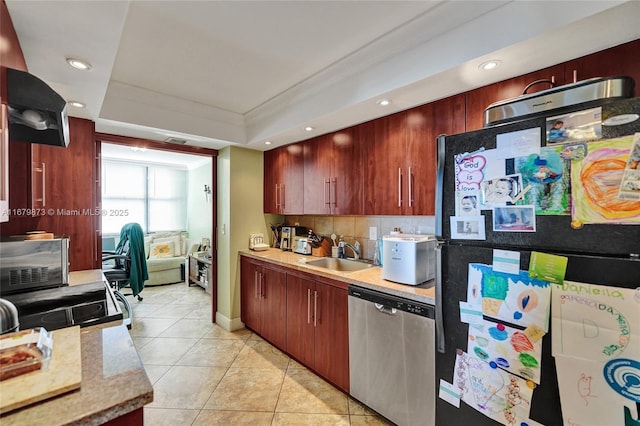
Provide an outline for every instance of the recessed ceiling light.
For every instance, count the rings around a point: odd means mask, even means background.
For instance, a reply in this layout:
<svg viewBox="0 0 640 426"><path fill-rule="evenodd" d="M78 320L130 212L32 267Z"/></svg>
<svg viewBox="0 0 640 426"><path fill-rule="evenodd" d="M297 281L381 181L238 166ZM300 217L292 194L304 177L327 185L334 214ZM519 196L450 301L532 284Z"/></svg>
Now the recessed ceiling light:
<svg viewBox="0 0 640 426"><path fill-rule="evenodd" d="M479 65L479 69L484 70L491 70L496 68L501 64L501 60L491 60L483 62Z"/></svg>
<svg viewBox="0 0 640 426"><path fill-rule="evenodd" d="M313 130L314 130L314 128L310 126L306 126L308 127L305 127L305 131L309 132Z"/></svg>
<svg viewBox="0 0 640 426"><path fill-rule="evenodd" d="M79 59L73 58L66 58L67 63L71 66L77 69L82 70L88 71L92 68L91 64L85 61Z"/></svg>
<svg viewBox="0 0 640 426"><path fill-rule="evenodd" d="M386 99L381 99L376 102L381 106L388 106L391 102L390 100Z"/></svg>
<svg viewBox="0 0 640 426"><path fill-rule="evenodd" d="M79 108L84 108L87 106L83 103L78 101L69 101L68 104L74 107Z"/></svg>
<svg viewBox="0 0 640 426"><path fill-rule="evenodd" d="M265 141L265 145L271 145L271 141Z"/></svg>

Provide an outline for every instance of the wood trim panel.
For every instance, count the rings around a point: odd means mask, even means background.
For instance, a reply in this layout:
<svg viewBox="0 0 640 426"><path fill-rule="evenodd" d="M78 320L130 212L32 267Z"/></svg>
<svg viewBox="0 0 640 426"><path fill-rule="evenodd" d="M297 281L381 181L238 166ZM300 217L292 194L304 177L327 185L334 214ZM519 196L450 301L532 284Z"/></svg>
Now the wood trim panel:
<svg viewBox="0 0 640 426"><path fill-rule="evenodd" d="M206 155L214 157L218 156L218 150L186 145L180 145L140 138L135 138L124 136L102 133L95 133L96 140L103 142L128 146L130 146L167 151L187 153L198 155Z"/></svg>
<svg viewBox="0 0 640 426"><path fill-rule="evenodd" d="M23 71L28 71L25 59L7 7L5 1L2 0L0 6L0 38L3 42L0 52L0 66L7 67ZM6 99L5 85L1 84L0 97ZM3 77L2 82L7 81Z"/></svg>

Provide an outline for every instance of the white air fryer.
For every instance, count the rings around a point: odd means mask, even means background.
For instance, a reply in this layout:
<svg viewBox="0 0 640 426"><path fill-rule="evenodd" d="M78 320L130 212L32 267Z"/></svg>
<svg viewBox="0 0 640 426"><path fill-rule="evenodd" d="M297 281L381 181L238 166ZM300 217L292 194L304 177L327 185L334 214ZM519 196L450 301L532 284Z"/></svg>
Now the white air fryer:
<svg viewBox="0 0 640 426"><path fill-rule="evenodd" d="M383 236L383 279L403 284L413 285L417 285L434 279L435 273L435 253L436 241L435 236L431 235L397 234Z"/></svg>

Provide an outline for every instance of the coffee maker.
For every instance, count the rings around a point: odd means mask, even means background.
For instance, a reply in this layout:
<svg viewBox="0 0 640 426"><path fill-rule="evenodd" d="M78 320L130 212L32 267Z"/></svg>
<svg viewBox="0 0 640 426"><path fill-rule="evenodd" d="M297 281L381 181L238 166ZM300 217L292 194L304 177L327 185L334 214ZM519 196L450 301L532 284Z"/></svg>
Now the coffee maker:
<svg viewBox="0 0 640 426"><path fill-rule="evenodd" d="M292 251L295 237L305 236L307 232L307 228L302 226L283 226L281 229L281 235L280 248L284 251Z"/></svg>

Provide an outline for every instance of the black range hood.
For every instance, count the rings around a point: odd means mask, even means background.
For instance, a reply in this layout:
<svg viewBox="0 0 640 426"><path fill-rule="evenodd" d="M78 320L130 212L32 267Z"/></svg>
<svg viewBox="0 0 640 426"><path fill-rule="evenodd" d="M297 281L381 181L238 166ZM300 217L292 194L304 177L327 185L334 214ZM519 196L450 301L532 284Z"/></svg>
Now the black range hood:
<svg viewBox="0 0 640 426"><path fill-rule="evenodd" d="M23 71L7 68L7 102L9 113L9 140L50 145L54 146L67 147L69 142L69 133L67 109L67 102L47 84L33 75Z"/></svg>

